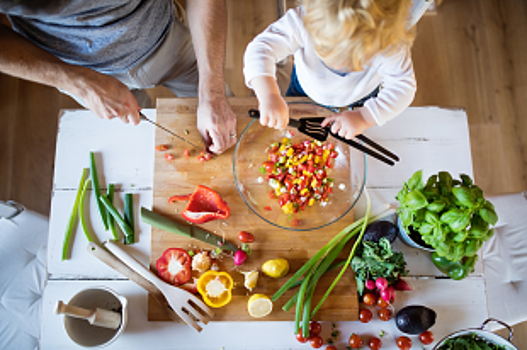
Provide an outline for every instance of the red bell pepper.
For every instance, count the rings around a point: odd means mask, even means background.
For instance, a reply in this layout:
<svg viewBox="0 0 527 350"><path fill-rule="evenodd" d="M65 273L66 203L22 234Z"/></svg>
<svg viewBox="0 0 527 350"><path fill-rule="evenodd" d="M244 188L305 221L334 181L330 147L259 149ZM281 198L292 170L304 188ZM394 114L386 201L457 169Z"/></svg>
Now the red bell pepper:
<svg viewBox="0 0 527 350"><path fill-rule="evenodd" d="M159 277L168 283L179 285L187 283L190 280L192 271L191 266L192 259L188 253L184 250L179 248L168 248L156 262L156 268L157 268Z"/></svg>
<svg viewBox="0 0 527 350"><path fill-rule="evenodd" d="M198 185L195 191L191 195L181 196L174 196L169 199L169 202L172 202L182 200L189 200L188 204L181 214L186 220L192 223L199 224L218 219L227 219L230 214L230 209L220 196L214 190L202 185Z"/></svg>

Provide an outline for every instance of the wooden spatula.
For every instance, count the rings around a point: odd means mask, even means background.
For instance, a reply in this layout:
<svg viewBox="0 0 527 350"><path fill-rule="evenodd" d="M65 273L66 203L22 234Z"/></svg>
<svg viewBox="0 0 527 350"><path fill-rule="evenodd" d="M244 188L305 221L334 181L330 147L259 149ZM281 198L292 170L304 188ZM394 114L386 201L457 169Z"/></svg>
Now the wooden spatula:
<svg viewBox="0 0 527 350"><path fill-rule="evenodd" d="M66 304L61 301L57 301L55 310L55 314L59 315L62 314L77 318L84 319L88 321L91 325L101 327L112 329L118 329L121 324L121 319L122 317L120 313L112 311L99 308L91 309L87 309L80 307Z"/></svg>

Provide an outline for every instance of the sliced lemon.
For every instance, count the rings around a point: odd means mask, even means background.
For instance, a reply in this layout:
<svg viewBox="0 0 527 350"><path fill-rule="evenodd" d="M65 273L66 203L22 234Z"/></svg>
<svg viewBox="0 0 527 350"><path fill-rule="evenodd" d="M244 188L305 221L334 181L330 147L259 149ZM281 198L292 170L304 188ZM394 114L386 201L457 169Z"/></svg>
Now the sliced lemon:
<svg viewBox="0 0 527 350"><path fill-rule="evenodd" d="M278 259L269 260L262 265L262 271L267 275L270 277L275 278L279 278L283 277L288 274L289 268L289 264L287 260L282 258L278 258Z"/></svg>
<svg viewBox="0 0 527 350"><path fill-rule="evenodd" d="M273 306L271 299L267 296L263 294L255 294L250 297L248 304L248 311L250 315L255 318L260 318L266 316L271 313Z"/></svg>

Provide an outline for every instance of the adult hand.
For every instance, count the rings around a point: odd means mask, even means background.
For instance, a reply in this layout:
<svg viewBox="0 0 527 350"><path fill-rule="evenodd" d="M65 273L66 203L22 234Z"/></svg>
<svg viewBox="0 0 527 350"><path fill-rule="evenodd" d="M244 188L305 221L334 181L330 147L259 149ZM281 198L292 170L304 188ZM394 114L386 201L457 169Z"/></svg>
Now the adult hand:
<svg viewBox="0 0 527 350"><path fill-rule="evenodd" d="M236 126L236 117L230 106L227 99L222 93L210 98L200 98L197 113L197 127L199 131L207 149L216 154L220 154L235 144L237 139Z"/></svg>
<svg viewBox="0 0 527 350"><path fill-rule="evenodd" d="M260 96L259 101L260 121L261 125L281 130L285 129L287 127L289 120L289 109L287 104L280 94L269 94L271 95Z"/></svg>
<svg viewBox="0 0 527 350"><path fill-rule="evenodd" d="M331 124L331 132L349 140L375 124L374 122L372 123L367 122L359 111L346 111L336 114L332 115L324 119L321 125L324 127Z"/></svg>
<svg viewBox="0 0 527 350"><path fill-rule="evenodd" d="M119 118L125 123L131 123L136 126L140 122L139 107L136 99L130 91L128 87L112 76L108 76L88 69L83 76L82 82L81 86L76 89L79 92L73 93L82 98L86 106L98 117L102 119L108 119Z"/></svg>

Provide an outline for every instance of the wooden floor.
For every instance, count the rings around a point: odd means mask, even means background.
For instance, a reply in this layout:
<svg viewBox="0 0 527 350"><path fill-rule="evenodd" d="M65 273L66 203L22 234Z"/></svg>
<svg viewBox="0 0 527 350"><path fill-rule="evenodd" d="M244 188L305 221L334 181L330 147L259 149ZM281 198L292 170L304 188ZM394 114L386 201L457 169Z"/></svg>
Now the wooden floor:
<svg viewBox="0 0 527 350"><path fill-rule="evenodd" d="M418 25L418 35L412 51L419 88L413 106L437 106L466 109L469 118L475 179L486 195L509 193L527 190L527 118L525 110L527 98L527 2L522 0L445 0L434 16L425 16ZM53 173L58 111L64 108L78 108L75 102L53 89L0 74L0 200L13 199L42 214L49 215ZM247 96L251 92L243 85L242 68L242 55L247 43L277 17L277 9L274 0L229 0L229 25L226 67L226 80L236 96ZM520 348L527 348L527 325L517 328L517 343ZM148 92L154 97L172 95L167 90L157 88Z"/></svg>

